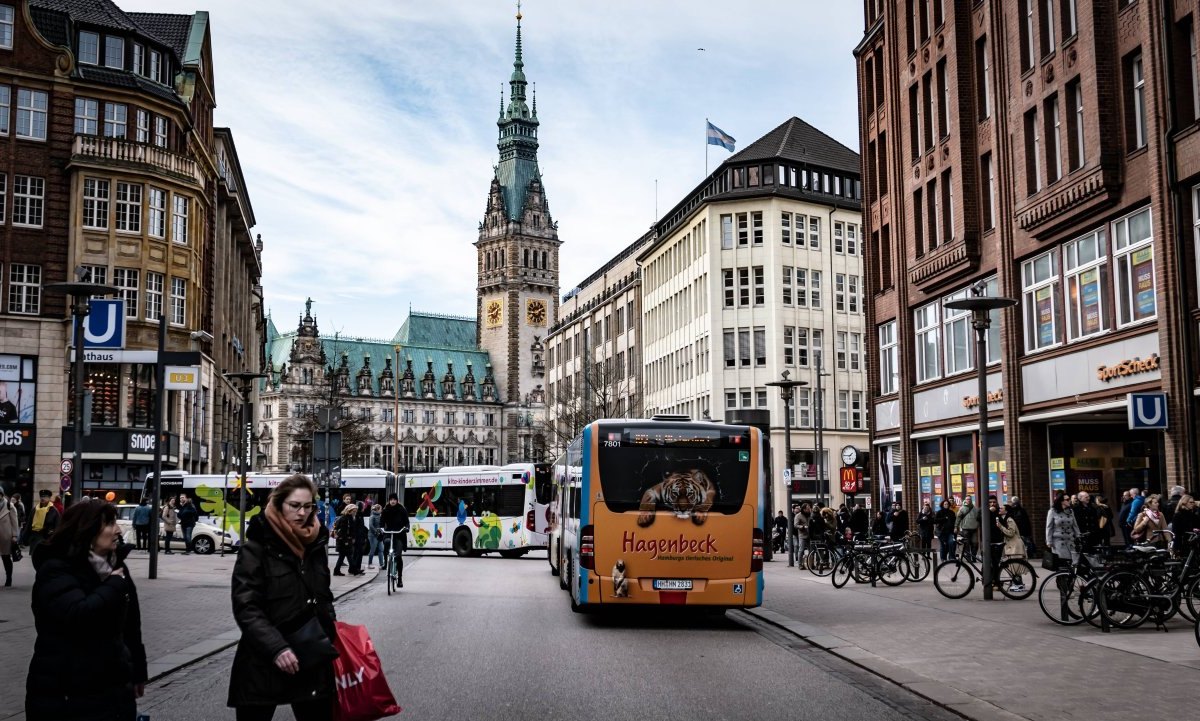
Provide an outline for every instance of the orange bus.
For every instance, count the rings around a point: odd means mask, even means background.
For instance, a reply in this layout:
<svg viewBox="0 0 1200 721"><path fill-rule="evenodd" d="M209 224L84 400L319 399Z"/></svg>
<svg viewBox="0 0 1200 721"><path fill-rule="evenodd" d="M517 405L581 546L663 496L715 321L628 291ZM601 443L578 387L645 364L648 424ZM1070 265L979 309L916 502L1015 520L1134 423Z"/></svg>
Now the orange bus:
<svg viewBox="0 0 1200 721"><path fill-rule="evenodd" d="M765 439L757 428L690 421L686 416L657 416L649 420L601 420L590 423L556 463L560 544L552 544L563 586L569 590L573 610L602 606L678 604L720 608L749 608L762 604L764 542L768 488Z"/></svg>

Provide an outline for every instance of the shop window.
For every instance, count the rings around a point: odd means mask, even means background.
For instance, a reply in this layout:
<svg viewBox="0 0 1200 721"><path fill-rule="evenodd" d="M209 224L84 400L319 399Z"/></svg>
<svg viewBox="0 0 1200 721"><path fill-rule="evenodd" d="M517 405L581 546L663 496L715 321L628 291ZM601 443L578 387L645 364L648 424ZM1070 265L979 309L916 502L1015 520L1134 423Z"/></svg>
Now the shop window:
<svg viewBox="0 0 1200 721"><path fill-rule="evenodd" d="M1118 220L1113 224L1114 240L1114 260L1116 268L1116 287L1118 318L1118 325L1123 326L1151 319L1156 316L1155 278L1150 210L1147 208Z"/></svg>
<svg viewBox="0 0 1200 721"><path fill-rule="evenodd" d="M944 469L942 462L940 438L917 441L918 484L922 503L930 502L936 512L946 495Z"/></svg>
<svg viewBox="0 0 1200 721"><path fill-rule="evenodd" d="M1102 287L1106 273L1107 233L1103 228L1066 244L1063 249L1066 288L1067 320L1068 340L1076 340L1103 332L1105 328Z"/></svg>
<svg viewBox="0 0 1200 721"><path fill-rule="evenodd" d="M978 502L978 478L975 465L975 437L973 433L946 437L946 462L948 473L948 494L953 500L955 506L960 505L966 496L974 496Z"/></svg>
<svg viewBox="0 0 1200 721"><path fill-rule="evenodd" d="M1055 346L1060 342L1061 330L1059 318L1061 310L1059 304L1058 251L1052 250L1022 263L1022 276L1025 331L1025 346L1027 351L1035 351Z"/></svg>

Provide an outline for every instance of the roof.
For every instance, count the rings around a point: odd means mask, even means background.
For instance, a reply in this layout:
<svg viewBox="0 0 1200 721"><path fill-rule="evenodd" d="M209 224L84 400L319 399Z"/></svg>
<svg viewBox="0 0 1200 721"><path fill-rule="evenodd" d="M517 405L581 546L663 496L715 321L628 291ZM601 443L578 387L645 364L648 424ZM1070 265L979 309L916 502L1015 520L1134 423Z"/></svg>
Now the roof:
<svg viewBox="0 0 1200 721"><path fill-rule="evenodd" d="M797 117L792 117L724 161L723 165L749 161L780 158L804 162L834 170L842 170L857 175L861 173L861 163L859 154Z"/></svg>
<svg viewBox="0 0 1200 721"><path fill-rule="evenodd" d="M76 74L83 80L100 83L111 86L136 89L142 92L154 95L168 101L178 103L180 99L173 89L155 82L131 72L98 66L80 64L76 66Z"/></svg>
<svg viewBox="0 0 1200 721"><path fill-rule="evenodd" d="M110 0L30 0L31 7L48 9L64 13L77 23L82 23L99 27L130 32L145 32L131 17Z"/></svg>
<svg viewBox="0 0 1200 721"><path fill-rule="evenodd" d="M535 179L540 179L540 174L536 160L520 159L502 160L496 168L496 177L502 188L505 207L505 215L511 220L518 220L522 217L530 184Z"/></svg>
<svg viewBox="0 0 1200 721"><path fill-rule="evenodd" d="M465 317L410 311L408 317L392 340L393 343L423 345L466 350L477 349L476 330L476 319Z"/></svg>
<svg viewBox="0 0 1200 721"><path fill-rule="evenodd" d="M193 22L193 16L176 14L136 12L131 12L127 15L149 33L172 49L180 59L185 58L190 34Z"/></svg>

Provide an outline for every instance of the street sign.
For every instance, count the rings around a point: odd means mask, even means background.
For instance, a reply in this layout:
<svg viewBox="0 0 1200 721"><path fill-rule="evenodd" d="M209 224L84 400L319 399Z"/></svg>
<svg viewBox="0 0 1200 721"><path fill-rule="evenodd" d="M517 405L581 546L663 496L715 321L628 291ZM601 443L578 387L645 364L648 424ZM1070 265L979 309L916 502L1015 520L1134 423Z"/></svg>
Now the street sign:
<svg viewBox="0 0 1200 721"><path fill-rule="evenodd" d="M93 298L89 300L89 312L84 325L84 349L121 349L125 347L126 327L126 317L123 299L101 299Z"/></svg>
<svg viewBox="0 0 1200 721"><path fill-rule="evenodd" d="M71 459L67 458L68 459L62 459L60 466L61 474L65 476L69 476L72 472L74 467Z"/></svg>
<svg viewBox="0 0 1200 721"><path fill-rule="evenodd" d="M1128 393L1128 429L1149 429L1166 430L1168 426L1167 399L1166 393L1158 392L1149 392L1145 393Z"/></svg>
<svg viewBox="0 0 1200 721"><path fill-rule="evenodd" d="M69 475L63 475L60 480L60 485L62 490L65 491L70 490L72 482L72 477Z"/></svg>
<svg viewBox="0 0 1200 721"><path fill-rule="evenodd" d="M851 467L843 467L840 472L840 482L841 492L849 494L856 493L859 489L859 474L858 469Z"/></svg>
<svg viewBox="0 0 1200 721"><path fill-rule="evenodd" d="M164 370L165 372L165 379L164 388L168 390L199 390L199 377L200 369L196 367L167 365Z"/></svg>
<svg viewBox="0 0 1200 721"><path fill-rule="evenodd" d="M94 349L84 348L84 360L88 363L128 363L151 364L156 363L158 359L158 351L150 350L116 350ZM74 350L71 354L71 361L74 362Z"/></svg>

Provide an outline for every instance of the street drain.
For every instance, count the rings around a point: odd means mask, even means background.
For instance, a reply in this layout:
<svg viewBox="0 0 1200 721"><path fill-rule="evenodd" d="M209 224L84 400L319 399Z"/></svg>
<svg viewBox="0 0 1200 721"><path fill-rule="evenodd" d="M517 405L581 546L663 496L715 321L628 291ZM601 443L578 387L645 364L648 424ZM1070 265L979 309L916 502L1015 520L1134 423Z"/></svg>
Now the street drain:
<svg viewBox="0 0 1200 721"><path fill-rule="evenodd" d="M436 601L429 603L428 606L433 607L431 606L436 606L440 604L440 601Z"/></svg>

